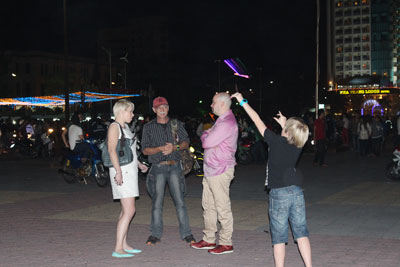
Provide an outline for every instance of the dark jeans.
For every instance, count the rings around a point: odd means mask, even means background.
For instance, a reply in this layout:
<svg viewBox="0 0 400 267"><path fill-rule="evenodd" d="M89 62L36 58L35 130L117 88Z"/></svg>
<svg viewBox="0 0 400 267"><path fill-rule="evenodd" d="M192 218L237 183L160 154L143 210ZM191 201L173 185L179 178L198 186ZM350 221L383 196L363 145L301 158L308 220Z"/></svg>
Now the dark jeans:
<svg viewBox="0 0 400 267"><path fill-rule="evenodd" d="M85 142L80 142L82 143L77 143L74 148L73 152L81 156L81 158L86 158L86 159L90 157L91 153L91 149L89 144Z"/></svg>
<svg viewBox="0 0 400 267"><path fill-rule="evenodd" d="M326 162L324 162L326 151L326 141L325 139L321 139L316 141L316 151L314 159L314 163L319 163L317 164L322 165Z"/></svg>
<svg viewBox="0 0 400 267"><path fill-rule="evenodd" d="M359 139L360 151L360 155L363 156L367 155L368 150L368 146L369 140L363 140Z"/></svg>
<svg viewBox="0 0 400 267"><path fill-rule="evenodd" d="M358 151L359 149L359 143L358 134L352 134L352 147L354 151Z"/></svg>
<svg viewBox="0 0 400 267"><path fill-rule="evenodd" d="M161 238L163 230L163 221L162 217L164 196L166 184L168 183L171 196L173 199L175 206L179 223L179 231L182 239L192 234L190 228L186 205L184 200L184 196L186 189L185 179L182 173L180 163L172 165L153 164L147 177L146 186L149 194L152 200L152 211L151 228L152 236L159 238Z"/></svg>
<svg viewBox="0 0 400 267"><path fill-rule="evenodd" d="M381 137L377 137L379 138L374 138L370 139L372 140L372 152L377 156L379 156L382 150L382 148L383 138Z"/></svg>

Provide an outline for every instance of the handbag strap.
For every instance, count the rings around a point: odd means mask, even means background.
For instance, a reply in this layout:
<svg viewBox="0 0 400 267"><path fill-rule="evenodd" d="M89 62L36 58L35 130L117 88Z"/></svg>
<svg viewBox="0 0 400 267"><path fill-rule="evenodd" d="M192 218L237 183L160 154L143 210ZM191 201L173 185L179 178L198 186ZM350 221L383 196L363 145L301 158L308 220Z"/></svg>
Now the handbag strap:
<svg viewBox="0 0 400 267"><path fill-rule="evenodd" d="M122 126L117 122L115 121L118 125L120 129L121 135L120 142L122 148L125 144L126 139L125 136Z"/></svg>
<svg viewBox="0 0 400 267"><path fill-rule="evenodd" d="M122 126L116 121L113 122L117 123L120 129L121 134L120 143L120 149L119 154L122 153L123 153L123 148L125 145L126 140L124 132ZM108 140L108 137L107 138Z"/></svg>

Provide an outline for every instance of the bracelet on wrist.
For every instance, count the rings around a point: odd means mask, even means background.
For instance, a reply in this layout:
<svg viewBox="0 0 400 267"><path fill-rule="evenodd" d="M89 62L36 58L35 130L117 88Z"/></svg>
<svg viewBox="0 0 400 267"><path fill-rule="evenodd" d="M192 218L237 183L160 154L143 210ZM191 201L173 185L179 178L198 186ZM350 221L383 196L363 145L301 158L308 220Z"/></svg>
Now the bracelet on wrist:
<svg viewBox="0 0 400 267"><path fill-rule="evenodd" d="M242 106L246 103L248 103L248 100L246 99L242 99L240 103L238 104L241 106Z"/></svg>

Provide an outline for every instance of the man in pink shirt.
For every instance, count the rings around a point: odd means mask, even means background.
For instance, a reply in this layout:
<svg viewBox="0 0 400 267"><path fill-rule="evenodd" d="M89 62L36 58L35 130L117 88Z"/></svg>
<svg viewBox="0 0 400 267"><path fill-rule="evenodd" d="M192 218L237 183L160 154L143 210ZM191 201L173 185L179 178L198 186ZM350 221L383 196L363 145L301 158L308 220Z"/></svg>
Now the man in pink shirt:
<svg viewBox="0 0 400 267"><path fill-rule="evenodd" d="M205 226L203 239L199 242L191 244L191 247L195 249L207 249L212 254L224 254L233 252L232 240L233 226L233 219L229 194L229 190L230 184L234 176L235 156L237 147L238 129L237 122L230 108L231 104L230 94L224 93L219 93L214 96L211 106L213 112L218 118L212 128L204 131L201 137L202 143L204 150L204 172L202 201L204 224ZM221 229L219 233L219 245L216 247L216 232L218 231L217 224L218 220L221 225Z"/></svg>

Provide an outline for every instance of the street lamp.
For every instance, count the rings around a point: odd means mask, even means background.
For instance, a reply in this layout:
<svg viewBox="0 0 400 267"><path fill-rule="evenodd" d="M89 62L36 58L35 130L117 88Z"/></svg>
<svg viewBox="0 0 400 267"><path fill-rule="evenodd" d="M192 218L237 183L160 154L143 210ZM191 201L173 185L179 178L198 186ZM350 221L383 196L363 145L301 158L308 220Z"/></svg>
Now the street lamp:
<svg viewBox="0 0 400 267"><path fill-rule="evenodd" d="M125 90L127 90L127 63L129 63L127 58L128 54L128 51L123 58L122 56L120 59L121 60L123 60L125 64L124 65L124 70L125 74L124 79Z"/></svg>
<svg viewBox="0 0 400 267"><path fill-rule="evenodd" d="M111 62L112 64L111 59L111 51L106 49L106 48L102 46L102 49L108 54L109 60L109 84L110 82L109 87L110 85L109 92L111 96L112 90L112 69ZM110 98L110 114L112 114L112 101Z"/></svg>
<svg viewBox="0 0 400 267"><path fill-rule="evenodd" d="M14 73L11 73L12 78L13 77L14 77L18 76Z"/></svg>

